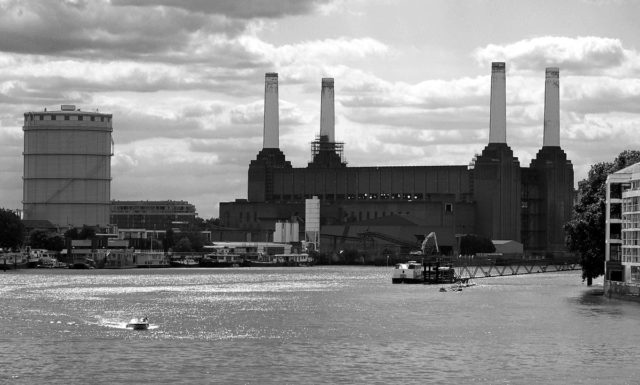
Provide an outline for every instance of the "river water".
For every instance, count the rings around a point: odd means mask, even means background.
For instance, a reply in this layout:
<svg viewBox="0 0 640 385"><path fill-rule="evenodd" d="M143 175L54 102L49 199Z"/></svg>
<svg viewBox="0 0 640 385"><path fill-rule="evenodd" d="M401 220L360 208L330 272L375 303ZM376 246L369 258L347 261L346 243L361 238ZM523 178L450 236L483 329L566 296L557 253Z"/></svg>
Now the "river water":
<svg viewBox="0 0 640 385"><path fill-rule="evenodd" d="M477 279L478 285L459 292L439 292L440 286L392 285L390 267L316 267L306 268L160 269L138 270L25 270L0 272L0 383L15 384L310 384L470 383L483 384L632 384L640 382L640 304L607 299L582 284L579 271ZM134 331L124 327L130 318L147 314L152 325L148 331Z"/></svg>

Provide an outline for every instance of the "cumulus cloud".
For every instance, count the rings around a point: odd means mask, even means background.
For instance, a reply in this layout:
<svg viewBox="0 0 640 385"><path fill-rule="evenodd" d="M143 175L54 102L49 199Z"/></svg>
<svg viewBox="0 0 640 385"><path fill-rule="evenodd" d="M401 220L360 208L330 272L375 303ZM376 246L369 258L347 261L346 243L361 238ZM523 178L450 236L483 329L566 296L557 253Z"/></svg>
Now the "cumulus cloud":
<svg viewBox="0 0 640 385"><path fill-rule="evenodd" d="M589 114L608 114L614 112L636 112L640 99L640 82L637 77L640 72L640 53L635 49L626 47L620 39L597 37L555 37L548 36L523 40L503 45L489 45L475 50L475 57L478 62L485 65L492 61L506 60L508 72L507 83L515 79L531 78L536 74L542 75L545 67L560 67L561 103L562 109L569 114L575 114L578 120ZM532 102L531 83L528 87L517 87L519 94L518 99L526 104ZM539 98L541 93L535 92L535 98Z"/></svg>
<svg viewBox="0 0 640 385"><path fill-rule="evenodd" d="M0 50L7 52L30 53L37 53L49 55L60 54L108 58L114 55L142 59L147 55L178 50L194 35L203 32L210 34L236 35L246 28L246 21L232 20L220 15L197 12L188 12L182 9L157 7L113 6L108 0L99 0L87 2L51 2L35 0L2 1L0 8L0 33L4 37L0 41Z"/></svg>
<svg viewBox="0 0 640 385"><path fill-rule="evenodd" d="M310 159L309 145L319 130L320 78L335 77L336 97L336 139L345 142L345 155L351 166L467 164L486 144L488 133L490 81L490 61L507 61L507 139L524 166L542 144L544 68L553 65L561 68L561 139L571 157L586 159L590 144L604 141L612 153L618 153L606 135L617 135L627 144L638 144L634 135L640 98L640 54L621 40L602 37L535 37L501 44L484 45L471 53L484 72L468 71L470 76L408 80L396 72L393 79L385 67L401 47L381 34L350 34L358 28L308 33L304 38L288 32L272 39L284 17L342 12L349 2L317 0L226 0L218 1L138 0L69 0L54 2L30 0L0 0L0 175L2 204L18 208L21 195L22 112L68 103L113 114L115 153L112 162L112 198L117 199L182 199L192 201L204 217L216 215L218 202L246 197L246 170L262 144L264 72L278 72L280 81L280 147L295 167L304 167ZM422 63L401 63L417 67Z"/></svg>
<svg viewBox="0 0 640 385"><path fill-rule="evenodd" d="M240 2L236 1L208 2L121 2L72 0L57 2L22 0L0 0L0 125L2 168L2 203L19 208L21 181L21 112L71 103L89 111L98 108L114 115L113 197L119 199L193 199L209 216L217 212L217 201L234 199L246 194L246 167L261 145L263 72L311 64L321 58L322 51L337 61L342 57L361 58L385 47L372 39L327 39L280 45L265 43L257 38L256 18L277 18L315 11L327 1ZM287 102L286 95L281 102L281 132L284 137L309 121L308 114L295 103Z"/></svg>
<svg viewBox="0 0 640 385"><path fill-rule="evenodd" d="M503 45L490 44L476 50L474 55L476 60L483 65L487 65L493 61L506 61L508 70L512 71L519 70L534 70L538 71L546 67L559 67L572 73L589 73L606 70L620 66L628 57L628 50L624 49L621 41L617 39L590 36L573 38L568 37L544 36L519 41L514 43Z"/></svg>
<svg viewBox="0 0 640 385"><path fill-rule="evenodd" d="M477 62L489 72L491 62L505 60L507 64L507 139L523 166L528 164L542 145L544 100L545 68L551 66L560 67L561 79L561 141L565 147L577 146L580 150L576 154L593 150L582 144L607 143L607 154L616 154L623 149L610 137L625 138L626 145L636 146L640 143L632 133L638 126L637 113L640 102L640 84L637 77L637 51L624 46L620 40L594 37L582 38L559 37L526 39L503 45L491 45L475 50ZM352 126L358 127L354 134L346 133L347 153L351 150L358 154L358 160L371 159L376 164L375 158L364 154L371 153L406 164L426 164L433 159L436 164L455 162L465 164L465 154L455 151L454 147L482 149L488 137L489 95L490 76L444 80L432 79L413 84L396 81L387 81L371 74L361 72L343 85L338 96L343 118ZM601 162L604 153L599 152L586 158ZM577 159L586 159L582 154Z"/></svg>
<svg viewBox="0 0 640 385"><path fill-rule="evenodd" d="M252 18L277 18L308 13L329 2L325 0L240 1L236 0L212 1L184 1L162 0L136 1L120 0L72 1L50 2L39 0L12 0L0 2L0 51L21 53L99 58L107 60L114 57L147 61L168 60L188 62L211 60L212 55L217 53L216 62L224 62L228 56L239 61L230 61L229 65L255 66L262 63L253 63L249 57L243 62L241 53L234 50L243 43L233 40L253 25ZM227 51L232 55L224 55Z"/></svg>
<svg viewBox="0 0 640 385"><path fill-rule="evenodd" d="M246 195L246 182L243 178L250 159L242 156L243 152L238 152L239 144L230 139L208 140L185 139L154 139L130 143L116 148L116 155L112 163L112 173L114 177L112 184L112 197L123 200L132 200L147 199L151 200L178 199L187 200L195 204L204 218L213 215L212 202L227 201Z"/></svg>
<svg viewBox="0 0 640 385"><path fill-rule="evenodd" d="M366 107L391 108L403 106L419 107L425 109L437 109L484 104L488 95L487 77L467 78L448 80L429 80L414 84L409 84L402 82L390 82L370 76L357 82L350 82L344 88L346 97L342 101L343 105L350 107Z"/></svg>
<svg viewBox="0 0 640 385"><path fill-rule="evenodd" d="M636 78L615 78L607 76L591 77L578 76L567 79L566 86L562 88L564 100L563 106L572 111L582 114L604 113L615 112L637 112L640 101L640 79Z"/></svg>
<svg viewBox="0 0 640 385"><path fill-rule="evenodd" d="M238 42L249 52L261 58L266 62L270 62L278 68L296 65L305 65L311 63L317 67L317 63L329 64L333 62L342 62L351 58L363 58L372 55L382 55L389 51L389 47L380 41L370 38L343 38L316 40L278 46L266 42L256 37L246 35L239 38ZM289 79L297 77L287 74Z"/></svg>
<svg viewBox="0 0 640 385"><path fill-rule="evenodd" d="M187 10L193 12L222 15L229 18L247 19L256 18L277 18L290 15L296 15L308 13L330 2L330 0L218 0L214 1L204 0L194 0L190 1L174 0L114 0L112 4L140 7L156 7L161 6L170 7Z"/></svg>

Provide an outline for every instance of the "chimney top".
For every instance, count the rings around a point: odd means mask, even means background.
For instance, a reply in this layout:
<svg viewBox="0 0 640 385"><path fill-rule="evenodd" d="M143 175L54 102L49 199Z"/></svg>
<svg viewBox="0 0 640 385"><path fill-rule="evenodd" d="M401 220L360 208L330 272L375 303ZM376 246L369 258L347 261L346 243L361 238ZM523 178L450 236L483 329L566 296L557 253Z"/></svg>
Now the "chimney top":
<svg viewBox="0 0 640 385"><path fill-rule="evenodd" d="M278 73L270 72L271 73L267 73L266 72L265 77L276 77L276 78L278 77Z"/></svg>
<svg viewBox="0 0 640 385"><path fill-rule="evenodd" d="M559 78L559 67L547 67L545 72L546 76L546 78Z"/></svg>
<svg viewBox="0 0 640 385"><path fill-rule="evenodd" d="M505 62L492 62L492 72L505 72Z"/></svg>
<svg viewBox="0 0 640 385"><path fill-rule="evenodd" d="M334 78L322 78L322 85L333 85L334 83Z"/></svg>

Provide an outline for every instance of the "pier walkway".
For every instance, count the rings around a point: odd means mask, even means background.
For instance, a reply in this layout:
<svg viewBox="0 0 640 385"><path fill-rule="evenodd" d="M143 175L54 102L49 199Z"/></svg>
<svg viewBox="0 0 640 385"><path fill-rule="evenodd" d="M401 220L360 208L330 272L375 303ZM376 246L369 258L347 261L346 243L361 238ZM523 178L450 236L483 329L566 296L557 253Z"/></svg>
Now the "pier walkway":
<svg viewBox="0 0 640 385"><path fill-rule="evenodd" d="M547 263L543 261L523 261L519 263L504 265L466 265L454 266L455 272L457 278L468 279L486 278L491 277L530 274L547 273L574 270L581 270L581 265L577 263Z"/></svg>
<svg viewBox="0 0 640 385"><path fill-rule="evenodd" d="M508 258L501 255L488 255L484 256L460 256L456 257L446 256L430 256L422 258L422 264L426 272L439 266L453 268L454 272L455 278L463 280L493 277L559 272L564 271L581 270L581 266L579 258L574 256L549 258L521 257L514 257Z"/></svg>

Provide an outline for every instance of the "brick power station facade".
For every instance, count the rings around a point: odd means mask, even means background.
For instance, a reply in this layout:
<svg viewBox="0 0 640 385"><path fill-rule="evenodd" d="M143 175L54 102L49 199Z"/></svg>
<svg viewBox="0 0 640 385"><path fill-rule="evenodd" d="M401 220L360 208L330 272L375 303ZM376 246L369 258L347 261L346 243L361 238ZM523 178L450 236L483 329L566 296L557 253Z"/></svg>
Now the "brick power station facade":
<svg viewBox="0 0 640 385"><path fill-rule="evenodd" d="M220 216L225 225L245 230L254 241L268 240L276 221L299 220L304 229L304 199L316 196L321 199L321 251L332 252L347 248L362 248L387 254L417 246L424 234L434 231L444 251L454 252L460 235L473 234L494 240L514 240L523 243L525 252L531 254L566 253L563 226L570 218L573 200L573 166L560 146L559 133L559 68L546 68L543 145L528 167L522 167L506 141L506 106L505 63L492 63L489 143L470 165L450 166L348 167L342 156L343 144L335 141L334 112L334 80L322 79L320 133L312 145L312 161L305 167L293 167L279 148L278 128L278 76L274 73L265 74L264 146L248 167L248 199L220 203Z"/></svg>

